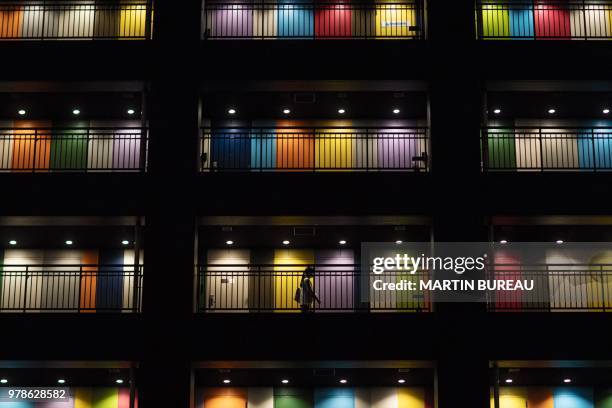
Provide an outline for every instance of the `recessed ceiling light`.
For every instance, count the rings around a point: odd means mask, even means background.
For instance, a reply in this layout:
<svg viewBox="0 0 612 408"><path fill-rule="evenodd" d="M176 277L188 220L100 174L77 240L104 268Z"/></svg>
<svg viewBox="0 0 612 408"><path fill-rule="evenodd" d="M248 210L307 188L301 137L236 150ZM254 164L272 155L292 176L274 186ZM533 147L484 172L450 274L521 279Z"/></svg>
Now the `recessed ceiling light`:
<svg viewBox="0 0 612 408"><path fill-rule="evenodd" d="M609 108L605 108L602 110L603 114L608 114L610 113L610 109Z"/></svg>
<svg viewBox="0 0 612 408"><path fill-rule="evenodd" d="M61 379L61 378L57 380L57 383L61 384L65 384L66 382L66 380L65 379Z"/></svg>
<svg viewBox="0 0 612 408"><path fill-rule="evenodd" d="M67 245L72 245L73 243L73 241L71 240L66 240L65 243Z"/></svg>
<svg viewBox="0 0 612 408"><path fill-rule="evenodd" d="M401 240L396 240L395 243L397 244L401 244L404 242Z"/></svg>
<svg viewBox="0 0 612 408"><path fill-rule="evenodd" d="M234 108L230 108L229 110L228 108L228 113L232 115L236 113L236 110Z"/></svg>
<svg viewBox="0 0 612 408"><path fill-rule="evenodd" d="M504 381L507 383L511 383L514 381L510 378L509 378Z"/></svg>
<svg viewBox="0 0 612 408"><path fill-rule="evenodd" d="M398 114L400 113L400 109L396 108L394 110L393 108L393 112L394 114Z"/></svg>
<svg viewBox="0 0 612 408"><path fill-rule="evenodd" d="M554 114L556 113L556 109L552 108L548 110L549 115L550 114Z"/></svg>
<svg viewBox="0 0 612 408"><path fill-rule="evenodd" d="M407 381L404 379L398 379L397 383L398 382L399 384L403 384Z"/></svg>
<svg viewBox="0 0 612 408"><path fill-rule="evenodd" d="M564 241L559 239L559 240L554 241L558 244L563 244L564 242Z"/></svg>
<svg viewBox="0 0 612 408"><path fill-rule="evenodd" d="M8 380L4 378L2 378L1 380L0 378L0 383L3 384L7 384L8 382Z"/></svg>
<svg viewBox="0 0 612 408"><path fill-rule="evenodd" d="M281 380L281 383L284 384L288 384L289 382L289 380L288 379L285 379Z"/></svg>
<svg viewBox="0 0 612 408"><path fill-rule="evenodd" d="M72 113L74 114L72 115L78 115L82 112L77 108L73 109Z"/></svg>
<svg viewBox="0 0 612 408"><path fill-rule="evenodd" d="M501 109L497 108L493 110L494 114L499 114L501 113Z"/></svg>
<svg viewBox="0 0 612 408"><path fill-rule="evenodd" d="M231 380L229 379L224 379L223 382L225 384L230 384L231 382Z"/></svg>
<svg viewBox="0 0 612 408"><path fill-rule="evenodd" d="M507 240L503 239L501 241L500 239L500 244L506 244L509 242Z"/></svg>
<svg viewBox="0 0 612 408"><path fill-rule="evenodd" d="M134 109L128 109L127 112L127 114L132 115L136 112L135 111Z"/></svg>
<svg viewBox="0 0 612 408"><path fill-rule="evenodd" d="M565 383L570 383L573 381L569 378L566 378L562 381Z"/></svg>
<svg viewBox="0 0 612 408"><path fill-rule="evenodd" d="M15 240L11 240L10 239L9 244L15 246L13 245L17 245L17 241Z"/></svg>
<svg viewBox="0 0 612 408"><path fill-rule="evenodd" d="M290 114L291 112L291 110L289 109L284 109L283 112L285 114Z"/></svg>
<svg viewBox="0 0 612 408"><path fill-rule="evenodd" d="M226 243L228 245L233 245L234 243L235 242L231 240L227 240Z"/></svg>
<svg viewBox="0 0 612 408"><path fill-rule="evenodd" d="M339 110L338 108L338 112L339 114L343 114L347 111L345 109L341 108Z"/></svg>
<svg viewBox="0 0 612 408"><path fill-rule="evenodd" d="M116 378L115 383L119 384L123 384L124 382L124 380L122 379L117 379Z"/></svg>
<svg viewBox="0 0 612 408"><path fill-rule="evenodd" d="M123 240L120 242L124 245L128 245L129 243L129 241L127 240Z"/></svg>
<svg viewBox="0 0 612 408"><path fill-rule="evenodd" d="M19 109L18 112L18 114L22 116L26 114L27 113L25 109Z"/></svg>
<svg viewBox="0 0 612 408"><path fill-rule="evenodd" d="M338 381L342 384L346 384L348 381L345 379L341 379Z"/></svg>
<svg viewBox="0 0 612 408"><path fill-rule="evenodd" d="M340 240L339 243L340 245L344 245L348 242L345 240Z"/></svg>
<svg viewBox="0 0 612 408"><path fill-rule="evenodd" d="M283 240L282 243L284 245L289 245L290 243L290 241L288 240Z"/></svg>

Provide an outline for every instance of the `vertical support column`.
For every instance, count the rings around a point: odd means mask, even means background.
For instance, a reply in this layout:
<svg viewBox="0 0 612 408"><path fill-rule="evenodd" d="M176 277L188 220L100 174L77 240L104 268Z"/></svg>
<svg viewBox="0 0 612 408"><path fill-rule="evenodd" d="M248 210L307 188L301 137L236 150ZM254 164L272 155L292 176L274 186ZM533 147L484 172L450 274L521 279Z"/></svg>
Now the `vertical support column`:
<svg viewBox="0 0 612 408"><path fill-rule="evenodd" d="M147 250L146 284L143 294L143 316L147 333L142 336L149 344L143 350L141 365L143 369L140 384L140 403L144 406L160 406L188 408L192 405L192 379L189 330L193 314L194 248L196 213L191 191L196 188L197 164L197 146L199 131L199 117L198 113L199 91L200 1L181 2L156 1L153 41L157 62L151 79L147 103L149 123L148 200L145 231Z"/></svg>

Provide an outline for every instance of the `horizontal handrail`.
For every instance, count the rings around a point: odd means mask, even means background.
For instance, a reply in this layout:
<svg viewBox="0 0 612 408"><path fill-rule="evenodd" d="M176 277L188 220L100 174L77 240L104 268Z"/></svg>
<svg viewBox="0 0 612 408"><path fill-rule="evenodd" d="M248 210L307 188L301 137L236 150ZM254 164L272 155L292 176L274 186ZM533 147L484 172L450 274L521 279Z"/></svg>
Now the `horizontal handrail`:
<svg viewBox="0 0 612 408"><path fill-rule="evenodd" d="M375 3L345 2L297 2L293 3L263 2L222 2L218 1L204 2L204 39L375 39L425 39L424 11L421 0L410 2Z"/></svg>

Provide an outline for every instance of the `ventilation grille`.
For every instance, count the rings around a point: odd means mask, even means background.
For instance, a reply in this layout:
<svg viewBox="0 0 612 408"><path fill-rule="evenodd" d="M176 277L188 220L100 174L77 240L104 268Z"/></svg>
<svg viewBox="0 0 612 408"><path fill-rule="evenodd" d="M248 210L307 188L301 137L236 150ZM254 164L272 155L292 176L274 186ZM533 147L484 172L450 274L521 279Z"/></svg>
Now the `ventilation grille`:
<svg viewBox="0 0 612 408"><path fill-rule="evenodd" d="M297 103L306 104L310 104L315 103L316 99L316 97L314 93L298 93L294 94L294 102Z"/></svg>
<svg viewBox="0 0 612 408"><path fill-rule="evenodd" d="M309 236L313 237L316 235L316 231L315 227L294 227L293 230L293 235L297 237L298 236Z"/></svg>

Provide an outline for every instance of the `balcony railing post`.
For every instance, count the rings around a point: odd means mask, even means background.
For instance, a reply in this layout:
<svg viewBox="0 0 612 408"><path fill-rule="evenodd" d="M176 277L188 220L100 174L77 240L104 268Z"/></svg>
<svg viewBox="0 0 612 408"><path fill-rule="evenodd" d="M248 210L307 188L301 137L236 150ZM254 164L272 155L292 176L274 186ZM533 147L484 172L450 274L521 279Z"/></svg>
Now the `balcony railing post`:
<svg viewBox="0 0 612 408"><path fill-rule="evenodd" d="M538 128L538 135L540 158L540 169L543 173L545 167L543 157L544 157L543 153L542 134L542 129L540 128Z"/></svg>
<svg viewBox="0 0 612 408"><path fill-rule="evenodd" d="M593 170L595 172L597 171L596 152L595 140L595 136L594 129L591 128L590 131L591 146L592 148L591 152L592 156Z"/></svg>
<svg viewBox="0 0 612 408"><path fill-rule="evenodd" d="M489 159L488 142L489 128L487 127L483 129L481 129L481 146L483 158L483 171L486 172L489 168Z"/></svg>
<svg viewBox="0 0 612 408"><path fill-rule="evenodd" d="M146 173L147 154L148 140L148 127L144 126L140 128L140 140L139 163L139 167L140 173Z"/></svg>
<svg viewBox="0 0 612 408"><path fill-rule="evenodd" d="M602 304L603 312L607 311L606 310L606 300L607 302L606 295L605 287L604 272L604 265L600 265L599 270L600 279L601 287Z"/></svg>
<svg viewBox="0 0 612 408"><path fill-rule="evenodd" d="M152 39L152 22L153 4L153 0L147 0L146 6L145 29L145 40L149 40Z"/></svg>
<svg viewBox="0 0 612 408"><path fill-rule="evenodd" d="M477 33L478 39L483 39L484 32L483 25L483 13L484 15L483 9L482 0L476 0L475 4L476 8L476 15Z"/></svg>
<svg viewBox="0 0 612 408"><path fill-rule="evenodd" d="M32 166L32 173L36 172L37 155L38 135L38 129L34 129L34 141L33 154L31 166Z"/></svg>
<svg viewBox="0 0 612 408"><path fill-rule="evenodd" d="M24 291L23 304L22 309L24 313L27 311L28 294L29 282L29 267L30 266L26 265L25 270L25 278Z"/></svg>
<svg viewBox="0 0 612 408"><path fill-rule="evenodd" d="M83 283L83 265L79 265L79 277L78 294L77 301L76 299L77 305L77 310L80 314L81 310L81 299L83 295L82 289ZM87 289L86 287L85 293L88 293Z"/></svg>

